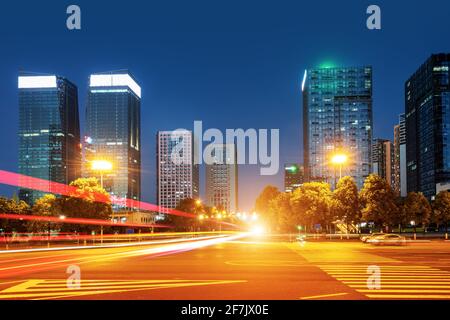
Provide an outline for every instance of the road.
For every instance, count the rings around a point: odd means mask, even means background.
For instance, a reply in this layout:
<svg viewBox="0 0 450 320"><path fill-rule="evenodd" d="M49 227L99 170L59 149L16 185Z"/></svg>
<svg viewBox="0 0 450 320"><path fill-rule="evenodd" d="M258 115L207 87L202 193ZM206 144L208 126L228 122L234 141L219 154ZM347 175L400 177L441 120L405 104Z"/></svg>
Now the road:
<svg viewBox="0 0 450 320"><path fill-rule="evenodd" d="M357 242L307 242L303 244L278 241L261 236L237 235L228 235L224 237L205 237L181 241L123 247L19 253L0 253L0 299L219 299L287 299L291 300L340 299L450 299L450 242L413 243L403 247L375 247ZM380 267L381 284L380 289L368 289L367 282L369 265ZM81 282L67 282L68 277L67 270L69 266L79 266Z"/></svg>

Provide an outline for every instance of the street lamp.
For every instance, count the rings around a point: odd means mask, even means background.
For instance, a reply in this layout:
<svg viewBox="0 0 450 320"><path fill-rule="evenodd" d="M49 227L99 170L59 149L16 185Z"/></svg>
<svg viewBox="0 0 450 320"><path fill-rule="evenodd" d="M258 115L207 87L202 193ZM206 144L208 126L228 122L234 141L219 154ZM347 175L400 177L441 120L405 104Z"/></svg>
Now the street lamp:
<svg viewBox="0 0 450 320"><path fill-rule="evenodd" d="M347 155L340 153L341 154L336 154L332 157L331 162L335 165L339 166L339 178L342 179L342 168L344 164L348 161L348 159Z"/></svg>
<svg viewBox="0 0 450 320"><path fill-rule="evenodd" d="M103 189L103 176L104 172L111 171L113 166L111 162L104 160L93 160L91 164L91 166L92 170L97 171L100 173L101 181L101 186Z"/></svg>

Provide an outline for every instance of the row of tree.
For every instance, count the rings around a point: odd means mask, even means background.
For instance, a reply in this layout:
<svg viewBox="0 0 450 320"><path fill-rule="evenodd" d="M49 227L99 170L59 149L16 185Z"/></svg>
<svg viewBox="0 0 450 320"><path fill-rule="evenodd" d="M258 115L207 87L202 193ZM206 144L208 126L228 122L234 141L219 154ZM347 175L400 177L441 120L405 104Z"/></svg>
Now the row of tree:
<svg viewBox="0 0 450 320"><path fill-rule="evenodd" d="M191 214L195 217L189 217L173 215L169 215L167 218L167 223L173 226L175 231L216 231L226 229L227 227L223 225L221 227L222 222L233 223L237 223L235 216L232 215L226 212L224 207L215 207L207 206L197 199L188 198L181 200L175 210Z"/></svg>
<svg viewBox="0 0 450 320"><path fill-rule="evenodd" d="M51 194L47 194L36 200L32 207L28 206L25 202L17 200L15 196L12 200L0 197L0 213L10 213L26 215L34 215L56 217L64 216L74 218L101 219L108 220L112 212L112 207L109 201L109 194L101 187L97 178L81 178L72 182L70 186L74 187L73 193L66 196L58 197ZM50 230L56 230L64 232L69 232L89 233L101 228L97 226L60 224L48 222L34 221L26 221L7 219L0 219L0 231L5 233L18 232L50 232ZM97 201L99 197L104 197L108 201L102 202Z"/></svg>
<svg viewBox="0 0 450 320"><path fill-rule="evenodd" d="M376 175L370 175L365 182L363 188L359 192L355 181L350 177L344 177L338 182L336 189L332 191L329 184L321 182L306 183L291 193L284 193L272 186L267 186L256 200L255 209L263 218L273 232L293 232L300 226L310 230L319 226L324 231L331 232L333 224L339 221L347 225L347 231L349 225L365 222L373 223L377 228L389 230L393 227L401 228L411 224L415 228L419 225L423 227L433 223L438 226L443 225L447 226L450 216L450 192L442 192L437 195L435 200L431 204L422 193L409 193L405 199L396 195L386 180Z"/></svg>

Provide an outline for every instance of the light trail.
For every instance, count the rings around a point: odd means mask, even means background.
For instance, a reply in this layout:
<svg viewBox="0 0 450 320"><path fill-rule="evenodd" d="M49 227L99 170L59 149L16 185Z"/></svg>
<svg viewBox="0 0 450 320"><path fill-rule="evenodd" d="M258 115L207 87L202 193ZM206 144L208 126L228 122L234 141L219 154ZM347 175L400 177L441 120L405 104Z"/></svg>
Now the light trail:
<svg viewBox="0 0 450 320"><path fill-rule="evenodd" d="M160 241L163 246L154 248L142 249L113 253L105 253L92 256L71 258L58 260L52 260L21 265L8 266L0 268L0 278L4 278L13 277L19 275L26 274L55 269L61 267L67 267L68 264L75 264L79 265L103 261L107 261L140 256L148 256L154 258L162 255L166 255L180 253L239 239L248 235L243 233L231 236L211 236L194 239L175 239ZM130 247L130 244L116 244L109 249ZM66 248L58 249L54 247L52 251L61 251ZM154 240L145 245L156 244ZM38 251L41 249L29 249L34 251ZM78 249L88 249L90 248L82 247ZM139 244L144 245L144 243ZM11 251L6 251L10 253Z"/></svg>
<svg viewBox="0 0 450 320"><path fill-rule="evenodd" d="M0 184L10 185L21 188L40 191L42 192L78 198L87 199L97 202L106 203L110 203L114 205L124 206L128 208L137 208L149 211L190 218L197 218L197 216L193 214L174 209L167 208L153 204L131 199L127 199L105 196L104 194L92 192L81 192L76 187L33 177L19 174L3 170L0 170ZM215 219L210 219L217 223L237 228L238 226L234 224ZM120 227L122 224L118 224Z"/></svg>
<svg viewBox="0 0 450 320"><path fill-rule="evenodd" d="M93 219L64 217L64 219L59 218L61 217L46 216L28 215L20 214L0 213L0 219L6 219L26 221L36 221L56 223L75 224L88 225L111 226L118 226L140 228L169 228L171 227L166 225L152 224L144 224L122 223L116 223L110 220Z"/></svg>
<svg viewBox="0 0 450 320"><path fill-rule="evenodd" d="M206 239L210 238L223 237L226 235L220 235L215 232L207 232L203 233L196 233L199 234L216 234L216 236L205 237L193 239L192 238L186 239L176 239L158 240L144 241L128 243L120 243L110 244L82 246L72 246L49 248L38 248L9 250L0 250L0 254L19 253L43 252L50 251L80 250L83 249L95 249L114 248L129 247L142 246L156 244L165 244L177 242L192 241L197 241ZM191 235L194 233L180 233L177 235Z"/></svg>

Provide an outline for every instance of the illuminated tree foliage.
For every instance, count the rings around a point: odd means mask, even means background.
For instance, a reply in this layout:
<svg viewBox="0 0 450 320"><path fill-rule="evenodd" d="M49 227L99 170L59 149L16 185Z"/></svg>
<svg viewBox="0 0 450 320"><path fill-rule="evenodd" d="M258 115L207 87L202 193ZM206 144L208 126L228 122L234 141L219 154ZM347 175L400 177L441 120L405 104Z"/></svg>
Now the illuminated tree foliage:
<svg viewBox="0 0 450 320"><path fill-rule="evenodd" d="M60 205L61 204L55 196L51 194L48 194L36 200L32 208L32 214L49 217L55 217L60 215L62 211ZM50 233L51 230L56 230L61 228L61 225L56 223L37 221L27 221L27 230L31 232L46 232Z"/></svg>
<svg viewBox="0 0 450 320"><path fill-rule="evenodd" d="M349 224L361 221L361 209L360 207L358 189L356 183L353 178L347 176L342 178L338 183L336 188L333 193L332 213L336 219L343 221L347 224L347 231Z"/></svg>
<svg viewBox="0 0 450 320"><path fill-rule="evenodd" d="M364 221L371 221L380 226L389 226L396 217L399 211L396 201L396 197L394 192L385 179L382 178L377 175L370 175L366 180L360 194L360 199L362 206L362 213Z"/></svg>
<svg viewBox="0 0 450 320"><path fill-rule="evenodd" d="M403 204L402 210L406 221L414 221L414 231L416 231L416 225L425 225L429 223L432 212L431 206L425 196L421 193L410 192L407 196Z"/></svg>
<svg viewBox="0 0 450 320"><path fill-rule="evenodd" d="M446 232L448 228L448 222L450 219L450 192L446 191L444 191L439 193L436 197L435 201L433 204L434 214L433 219L438 225L443 223L446 227Z"/></svg>
<svg viewBox="0 0 450 320"><path fill-rule="evenodd" d="M312 228L314 224L319 224L329 230L329 226L332 221L331 211L332 201L332 193L329 184L321 182L312 182L310 183L306 183L301 187L295 190L292 195L291 204L294 212L298 217L301 224L307 227Z"/></svg>
<svg viewBox="0 0 450 320"><path fill-rule="evenodd" d="M278 227L279 213L276 211L270 209L274 207L270 203L277 198L281 193L276 187L270 185L266 187L261 193L256 200L255 207L255 211L260 215L260 219L265 223L268 229L274 230Z"/></svg>

